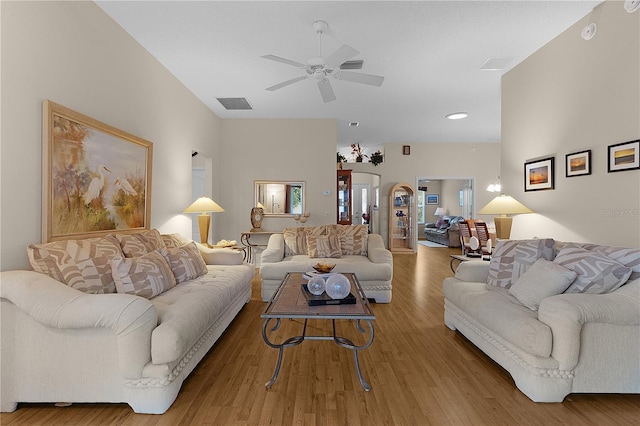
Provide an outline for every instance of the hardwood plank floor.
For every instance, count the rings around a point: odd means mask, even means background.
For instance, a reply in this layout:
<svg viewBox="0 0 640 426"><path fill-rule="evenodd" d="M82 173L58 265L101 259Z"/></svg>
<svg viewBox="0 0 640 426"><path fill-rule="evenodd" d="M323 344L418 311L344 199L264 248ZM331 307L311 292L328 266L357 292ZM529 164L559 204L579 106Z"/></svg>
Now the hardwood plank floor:
<svg viewBox="0 0 640 426"><path fill-rule="evenodd" d="M394 255L393 300L391 304L374 304L376 337L372 346L359 354L363 375L373 388L371 392L364 392L356 376L352 352L328 342L310 341L286 350L280 375L272 389L266 391L264 384L271 378L278 353L262 341L260 315L266 304L260 301L259 280L254 280L253 297L226 332L185 382L176 401L165 415L137 415L125 404L77 404L62 408L47 404L20 404L17 412L1 414L1 425L99 424L104 425L238 425L276 424L425 425L637 425L640 418L640 395L606 395L572 394L559 404L536 404L517 390L509 374L458 333L450 330L443 324L443 300L441 285L444 278L452 274L449 267L449 254L459 253L457 249L419 247L418 255ZM300 329L301 321L285 321L279 332L283 337ZM338 327L350 336L358 336L351 322L343 322ZM313 322L313 331L326 330L327 323Z"/></svg>

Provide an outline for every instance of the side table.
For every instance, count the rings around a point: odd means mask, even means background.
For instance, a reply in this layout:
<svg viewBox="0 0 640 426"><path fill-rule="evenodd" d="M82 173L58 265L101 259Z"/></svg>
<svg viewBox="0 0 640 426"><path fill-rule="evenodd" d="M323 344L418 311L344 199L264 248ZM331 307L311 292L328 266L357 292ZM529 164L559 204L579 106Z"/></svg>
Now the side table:
<svg viewBox="0 0 640 426"><path fill-rule="evenodd" d="M266 247L268 243L268 238L273 234L282 233L275 231L250 231L241 233L241 242L246 249L246 261L249 263L253 263L253 247ZM251 242L251 237L253 236L259 237L257 236L267 237L267 242Z"/></svg>

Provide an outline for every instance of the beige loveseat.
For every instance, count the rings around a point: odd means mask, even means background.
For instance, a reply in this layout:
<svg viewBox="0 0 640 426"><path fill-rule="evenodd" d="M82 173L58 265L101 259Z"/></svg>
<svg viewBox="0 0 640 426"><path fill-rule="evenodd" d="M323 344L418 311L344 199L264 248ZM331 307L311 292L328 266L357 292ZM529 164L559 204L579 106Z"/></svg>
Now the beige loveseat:
<svg viewBox="0 0 640 426"><path fill-rule="evenodd" d="M392 295L393 258L390 251L386 249L381 236L377 234L368 234L367 225L324 225L313 227L285 228L282 234L273 234L261 256L260 275L262 279L261 292L263 301L269 301L288 272L312 272L312 266L319 262L337 264L333 272L355 273L367 297L379 303L390 303ZM317 247L324 247L325 253Z"/></svg>
<svg viewBox="0 0 640 426"><path fill-rule="evenodd" d="M517 387L532 400L538 402L561 402L569 393L640 393L640 249L586 244L569 244L543 239L524 241L498 241L491 262L473 261L461 263L454 276L444 280L445 322L450 329L457 330L511 374Z"/></svg>
<svg viewBox="0 0 640 426"><path fill-rule="evenodd" d="M1 410L14 411L18 402L127 402L137 413L164 413L176 398L183 382L250 298L254 268L243 263L241 253L223 249L213 250L201 247L201 255L195 243L181 241L177 235L163 236L159 243L157 230L138 234L149 237L140 239L130 235L120 239L109 236L101 239L81 240L30 246L29 255L34 271L8 271L0 273L1 319ZM206 265L202 257L221 265Z"/></svg>

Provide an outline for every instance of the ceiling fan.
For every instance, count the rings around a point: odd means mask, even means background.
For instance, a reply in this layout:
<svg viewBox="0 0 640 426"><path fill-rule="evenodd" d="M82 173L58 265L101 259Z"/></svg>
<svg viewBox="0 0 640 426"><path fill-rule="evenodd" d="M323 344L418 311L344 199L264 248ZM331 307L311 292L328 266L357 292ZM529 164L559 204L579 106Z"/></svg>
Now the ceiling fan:
<svg viewBox="0 0 640 426"><path fill-rule="evenodd" d="M314 21L313 26L314 30L319 34L320 42L320 56L309 59L306 64L273 55L264 55L263 58L286 64L305 70L306 74L283 82L267 88L265 90L274 91L306 79L312 77L316 80L322 98L325 103L330 102L336 99L331 83L327 77L330 76L338 80L342 80L380 87L384 81L384 77L375 75L345 71L340 69L340 65L359 54L360 52L348 45L344 44L327 58L322 57L322 34L328 28L328 24L323 21Z"/></svg>

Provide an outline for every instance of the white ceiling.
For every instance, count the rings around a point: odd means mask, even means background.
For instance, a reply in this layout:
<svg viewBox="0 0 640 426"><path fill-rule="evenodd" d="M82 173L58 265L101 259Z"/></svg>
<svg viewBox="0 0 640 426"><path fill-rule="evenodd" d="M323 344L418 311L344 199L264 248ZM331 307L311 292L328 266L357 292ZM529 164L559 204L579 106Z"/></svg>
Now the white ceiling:
<svg viewBox="0 0 640 426"><path fill-rule="evenodd" d="M98 5L221 118L336 118L338 123L338 148L357 142L373 148L390 142L458 142L479 143L500 141L500 79L503 74L590 12L602 0L508 1L283 1L279 2L265 1L96 1ZM313 79L307 79L273 92L264 88L304 74L303 70L260 57L271 54L304 63L319 54L319 39L311 25L316 20L325 20L330 25L322 40L322 56L327 57L344 43L362 52L354 58L365 60L361 72L385 76L384 84L378 87L331 79L337 100L325 104ZM217 102L217 97L245 97L255 109L249 111L227 111ZM480 65L491 57L508 58L508 65L500 71L479 70ZM458 111L469 112L469 119L448 121L444 115ZM359 127L347 127L351 121L361 122Z"/></svg>

